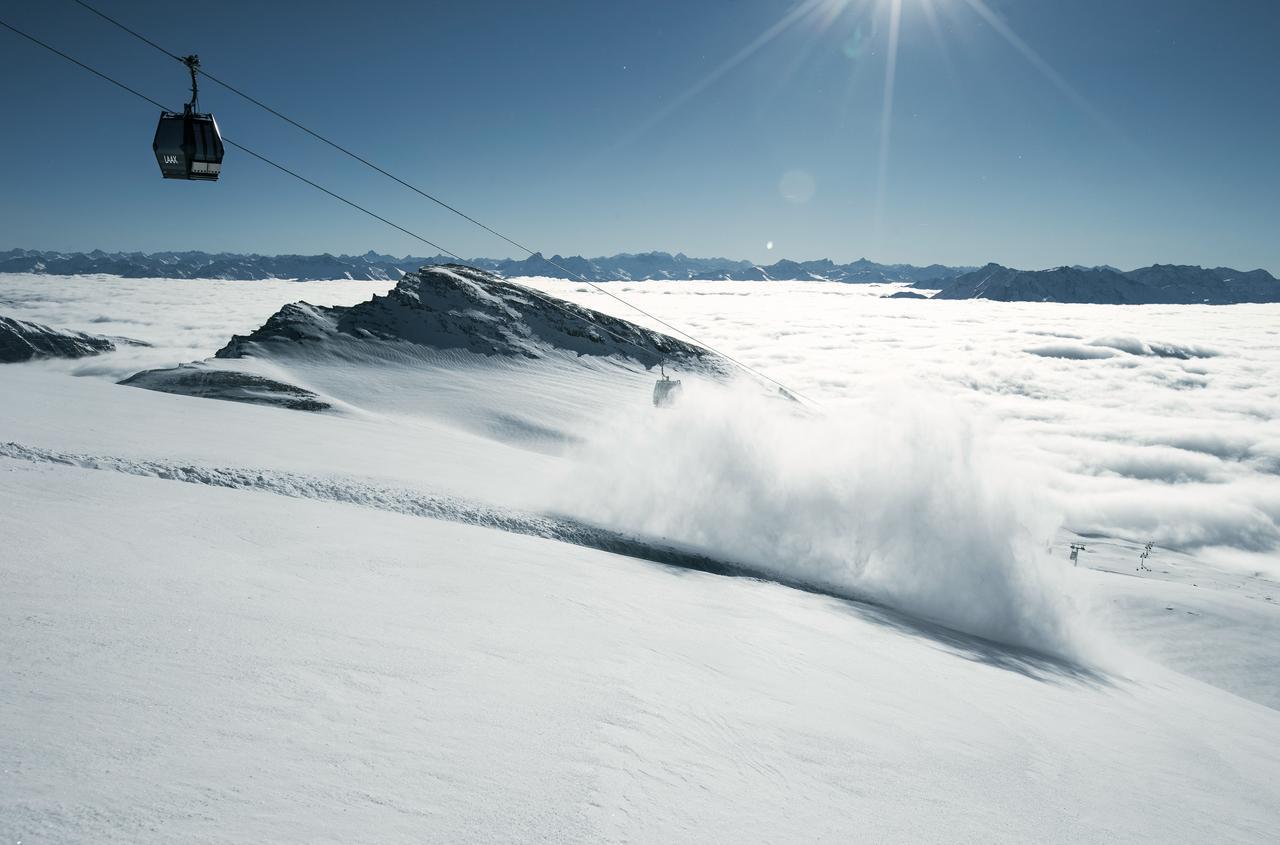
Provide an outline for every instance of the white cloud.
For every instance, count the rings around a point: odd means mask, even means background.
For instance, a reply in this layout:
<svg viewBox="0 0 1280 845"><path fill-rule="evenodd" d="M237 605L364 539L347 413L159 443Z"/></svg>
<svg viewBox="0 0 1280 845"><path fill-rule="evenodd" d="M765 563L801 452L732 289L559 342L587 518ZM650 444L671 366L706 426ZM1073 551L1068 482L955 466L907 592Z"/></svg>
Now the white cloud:
<svg viewBox="0 0 1280 845"><path fill-rule="evenodd" d="M1188 548L1211 545L1254 551L1280 551L1280 336L1275 332L1280 306L1112 306L882 299L895 286L784 282L767 284L655 282L628 286L630 299L820 401L827 413L857 406L888 383L921 399L922 406L950 407L950 417L932 425L978 425L996 449L1017 460L1005 470L1041 482L1070 528ZM542 286L589 306L644 321L599 293L572 293L562 282L542 281ZM1045 337L1092 340L1045 345ZM1044 358L1046 346L1071 355ZM899 422L919 431L919 419Z"/></svg>
<svg viewBox="0 0 1280 845"><path fill-rule="evenodd" d="M898 286L778 282L648 282L615 284L610 289L818 400L837 421L887 392L909 398L902 408L947 408L946 416L901 412L895 423L918 434L932 428L975 427L988 447L1008 459L1002 471L1040 486L1068 527L1189 548L1208 544L1258 552L1280 550L1280 440L1276 424L1280 412L1280 306L1110 306L882 299ZM388 282L211 282L9 275L0 278L0 313L77 330L131 336L156 345L75 362L47 362L44 366L115 380L141 369L205 358L235 334L252 331L285 302L302 299L319 304L353 304L389 287ZM646 319L581 284L537 279L536 284L566 298L643 323ZM1092 350L1112 357L1080 359L1027 354L1026 349L1047 346ZM689 471L706 471L691 453ZM816 433L836 422L814 423Z"/></svg>

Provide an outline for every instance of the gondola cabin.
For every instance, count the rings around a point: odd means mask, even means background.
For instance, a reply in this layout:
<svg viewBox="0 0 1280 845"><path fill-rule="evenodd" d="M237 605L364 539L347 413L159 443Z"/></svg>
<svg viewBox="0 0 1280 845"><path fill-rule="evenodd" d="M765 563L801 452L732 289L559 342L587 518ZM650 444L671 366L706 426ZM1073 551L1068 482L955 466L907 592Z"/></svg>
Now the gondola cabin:
<svg viewBox="0 0 1280 845"><path fill-rule="evenodd" d="M224 151L222 140L214 115L198 111L198 56L193 55L182 58L190 73L192 97L182 113L162 111L153 142L153 150L164 178L173 179L215 181L219 178Z"/></svg>
<svg viewBox="0 0 1280 845"><path fill-rule="evenodd" d="M657 407L668 407L674 404L682 388L680 379L674 380L663 374L662 378L655 382L653 394L653 404Z"/></svg>
<svg viewBox="0 0 1280 845"><path fill-rule="evenodd" d="M213 180L219 179L224 148L214 115L195 112L189 108L184 113L162 112L152 145L164 179Z"/></svg>

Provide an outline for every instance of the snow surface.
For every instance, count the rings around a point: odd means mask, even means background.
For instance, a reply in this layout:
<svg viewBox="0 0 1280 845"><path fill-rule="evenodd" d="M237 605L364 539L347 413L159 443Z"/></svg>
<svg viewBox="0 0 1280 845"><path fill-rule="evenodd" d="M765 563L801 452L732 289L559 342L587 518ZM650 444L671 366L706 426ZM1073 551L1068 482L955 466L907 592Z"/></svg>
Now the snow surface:
<svg viewBox="0 0 1280 845"><path fill-rule="evenodd" d="M1280 573L1277 306L1127 308L881 299L900 287L794 283L650 283L612 288L819 401L806 412L746 384L727 388L693 377L675 409L651 408L652 376L608 359L495 360L467 353L337 367L320 356L257 358L261 373L335 400L324 415L166 394L114 384L134 371L204 358L290 301L351 305L391 286L360 282L253 283L0 276L0 313L66 328L132 336L151 343L80 362L36 362L0 368L0 841L1009 841L1271 841L1280 822ZM535 279L541 288L622 317L614 302L580 285ZM1024 350L1056 343L1109 350L1107 359L1041 357ZM717 576L705 563L743 566L763 579ZM1088 548L1073 569L1065 546L1081 538ZM1147 570L1136 570L1145 541L1157 542Z"/></svg>

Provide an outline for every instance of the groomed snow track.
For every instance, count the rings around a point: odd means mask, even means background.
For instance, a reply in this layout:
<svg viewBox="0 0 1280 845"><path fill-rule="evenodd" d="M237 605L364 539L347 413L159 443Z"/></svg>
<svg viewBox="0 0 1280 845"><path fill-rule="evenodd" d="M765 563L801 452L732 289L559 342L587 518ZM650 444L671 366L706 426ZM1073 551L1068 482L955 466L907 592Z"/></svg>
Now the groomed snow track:
<svg viewBox="0 0 1280 845"><path fill-rule="evenodd" d="M497 508L464 499L378 485L356 479L335 476L324 478L271 470L220 467L58 452L11 442L0 443L0 457L37 463L55 464L225 488L266 492L288 497L347 503L384 511L498 529L503 531L555 540L653 562L720 575L765 578L749 569L563 518Z"/></svg>

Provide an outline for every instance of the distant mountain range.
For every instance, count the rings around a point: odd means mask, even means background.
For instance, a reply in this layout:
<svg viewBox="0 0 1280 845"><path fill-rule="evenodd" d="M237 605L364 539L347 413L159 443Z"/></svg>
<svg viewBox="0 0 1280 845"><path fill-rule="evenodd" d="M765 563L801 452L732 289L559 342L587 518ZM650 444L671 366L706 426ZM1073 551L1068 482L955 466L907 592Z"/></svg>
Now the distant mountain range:
<svg viewBox="0 0 1280 845"><path fill-rule="evenodd" d="M983 268L881 264L864 259L841 265L827 259L800 262L785 260L766 265L723 258L693 258L680 253L648 252L594 258L533 255L522 260L475 258L468 265L506 277L584 278L594 282L661 280L813 280L851 283L904 282L919 288L941 290L932 298L1113 304L1223 304L1280 302L1280 283L1268 271L1159 264L1126 272L1110 266L1075 266L1033 271L988 264ZM133 278L176 278L325 280L329 279L396 280L422 266L455 262L448 256L400 257L368 252L362 255L275 255L191 252L132 253L116 252L63 253L15 249L0 253L0 271L65 275L107 274Z"/></svg>
<svg viewBox="0 0 1280 845"><path fill-rule="evenodd" d="M133 278L206 278L248 280L274 278L299 280L350 279L394 280L425 265L449 263L457 260L446 256L400 258L371 252L360 255L275 255L191 252L131 253L115 252L63 253L15 249L0 253L0 272L47 273L57 275L109 274ZM897 282L929 283L932 287L975 268L874 263L864 258L845 265L826 260L799 262L784 260L766 266L723 258L694 258L681 254L651 252L592 258L535 255L522 260L475 258L466 263L507 277L538 276L587 279L594 281L685 280L819 280L849 282Z"/></svg>
<svg viewBox="0 0 1280 845"><path fill-rule="evenodd" d="M1123 304L1227 304L1280 302L1280 282L1265 270L1241 271L1228 268L1207 268L1183 265L1155 265L1126 272L1109 267L1066 267L1037 271L1017 270L989 263L983 268L956 276L946 283L933 299L984 299L1002 301L1043 301L1068 303Z"/></svg>

